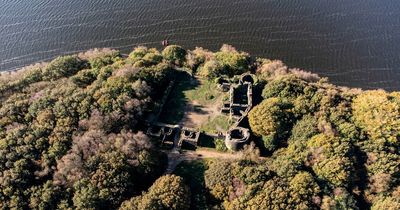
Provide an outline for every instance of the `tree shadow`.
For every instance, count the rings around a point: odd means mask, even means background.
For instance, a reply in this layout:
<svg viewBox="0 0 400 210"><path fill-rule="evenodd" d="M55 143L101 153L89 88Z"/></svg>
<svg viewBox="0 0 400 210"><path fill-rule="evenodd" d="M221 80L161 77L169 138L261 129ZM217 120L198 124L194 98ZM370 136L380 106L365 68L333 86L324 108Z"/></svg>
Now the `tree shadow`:
<svg viewBox="0 0 400 210"><path fill-rule="evenodd" d="M262 96L262 92L266 84L265 82L261 82L259 83L253 87L253 106L255 106L262 102L265 99Z"/></svg>
<svg viewBox="0 0 400 210"><path fill-rule="evenodd" d="M185 91L194 89L199 86L200 82L195 78L188 73L184 71L176 71L176 77L174 86L164 106L159 118L159 121L166 123L174 124L178 124L182 119L185 113L185 108L188 102L188 100L185 95Z"/></svg>
<svg viewBox="0 0 400 210"><path fill-rule="evenodd" d="M189 186L191 194L191 204L190 209L208 209L207 204L207 191L205 188L205 184L204 175L207 168L206 163L202 160L196 160L192 161L184 161L178 165L174 172L175 174L182 177L187 185Z"/></svg>
<svg viewBox="0 0 400 210"><path fill-rule="evenodd" d="M193 112L195 112L199 114L208 114L210 113L202 109L205 107L201 105L194 105L193 108Z"/></svg>
<svg viewBox="0 0 400 210"><path fill-rule="evenodd" d="M355 159L356 167L355 175L356 179L355 180L354 185L359 187L359 189L362 193L358 194L360 195L355 195L358 205L361 209L368 209L371 207L370 206L363 195L364 195L364 191L366 190L368 181L367 170L365 164L367 161L367 154L357 145L353 145L354 151L353 149Z"/></svg>
<svg viewBox="0 0 400 210"><path fill-rule="evenodd" d="M258 148L260 152L260 156L264 157L268 157L272 155L274 153L270 151L265 147L264 142L262 139L262 137L259 137L252 135L251 134L250 141L253 141L256 147Z"/></svg>

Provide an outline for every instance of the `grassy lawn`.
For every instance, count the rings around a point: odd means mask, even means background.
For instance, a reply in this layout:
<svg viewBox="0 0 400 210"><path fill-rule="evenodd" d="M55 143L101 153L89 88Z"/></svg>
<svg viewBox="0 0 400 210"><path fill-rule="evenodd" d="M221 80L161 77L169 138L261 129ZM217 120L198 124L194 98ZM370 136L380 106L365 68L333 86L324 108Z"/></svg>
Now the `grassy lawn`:
<svg viewBox="0 0 400 210"><path fill-rule="evenodd" d="M193 89L184 91L184 94L187 99L191 101L196 101L201 105L207 105L212 104L218 102L220 102L216 100L221 100L221 97L224 93L220 91L216 83L206 80L202 80L198 82L201 84Z"/></svg>
<svg viewBox="0 0 400 210"><path fill-rule="evenodd" d="M201 106L208 106L213 105L216 103L221 103L221 102L227 94L220 91L215 83L209 81L191 77L188 73L184 72L177 72L177 80L172 90L160 116L159 121L166 123L174 124L178 124L182 119L185 113L186 104L195 102Z"/></svg>
<svg viewBox="0 0 400 210"><path fill-rule="evenodd" d="M210 133L217 134L218 132L222 132L227 131L232 124L232 123L228 116L224 115L221 114L211 119L207 122L200 126L200 130L205 132Z"/></svg>

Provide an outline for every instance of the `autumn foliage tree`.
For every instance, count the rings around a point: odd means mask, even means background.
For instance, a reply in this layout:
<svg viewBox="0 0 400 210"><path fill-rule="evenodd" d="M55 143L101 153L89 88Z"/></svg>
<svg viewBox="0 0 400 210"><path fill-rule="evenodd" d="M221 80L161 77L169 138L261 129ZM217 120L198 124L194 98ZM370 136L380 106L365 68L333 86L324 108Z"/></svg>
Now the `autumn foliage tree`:
<svg viewBox="0 0 400 210"><path fill-rule="evenodd" d="M189 209L190 205L190 193L188 187L184 183L182 178L178 176L172 175L165 175L156 180L146 193L140 196L131 198L131 199L123 203L119 210L130 210L135 209L139 210L144 209L169 209L182 210Z"/></svg>
<svg viewBox="0 0 400 210"><path fill-rule="evenodd" d="M216 53L199 47L191 51L172 44L161 51L154 48L137 47L126 57L116 50L108 49L95 49L75 55L63 56L49 62L34 65L12 74L0 76L0 209L225 209L400 209L400 93L381 90L366 91L332 85L326 79L312 73L290 68L280 61L252 57L226 44ZM252 143L231 160L205 159L181 164L175 173L183 176L163 175L168 164L165 153L157 147L158 140L145 135L150 117L158 108L166 87L173 81L179 81L178 72L186 71L194 76L214 82L226 82L237 83L241 74L251 72L255 81L253 107L239 126L250 127Z"/></svg>
<svg viewBox="0 0 400 210"><path fill-rule="evenodd" d="M162 51L162 55L164 58L166 60L171 63L177 64L178 65L182 65L186 60L186 54L187 54L186 50L181 47L182 46L174 45L169 45Z"/></svg>
<svg viewBox="0 0 400 210"><path fill-rule="evenodd" d="M269 149L273 149L279 144L278 140L284 138L288 133L288 128L292 125L292 121L291 104L287 103L283 101L278 98L271 98L264 101L252 109L249 114L249 120L250 126L253 132L258 136L262 136L265 146Z"/></svg>
<svg viewBox="0 0 400 210"><path fill-rule="evenodd" d="M0 198L1 208L37 209L74 208L86 209L117 208L124 199L139 194L161 175L165 165L162 153L156 153L151 140L137 129L138 122L142 120L147 108L152 105L153 97L159 94L150 86L157 82L161 87L170 67L153 67L161 63L162 59L145 55L143 59L148 62L145 67L135 67L132 61L126 62L122 60L118 51L106 49L96 49L77 55L59 57L47 64L38 65L24 74L25 79L11 86L7 86L7 94L1 95L0 118ZM161 55L154 50L154 54Z"/></svg>

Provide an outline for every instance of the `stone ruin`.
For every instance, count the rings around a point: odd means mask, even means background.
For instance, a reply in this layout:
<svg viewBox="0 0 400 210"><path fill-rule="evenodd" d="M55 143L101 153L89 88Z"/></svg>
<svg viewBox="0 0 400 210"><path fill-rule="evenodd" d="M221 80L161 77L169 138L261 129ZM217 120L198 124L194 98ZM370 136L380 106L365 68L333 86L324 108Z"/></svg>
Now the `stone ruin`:
<svg viewBox="0 0 400 210"><path fill-rule="evenodd" d="M230 99L228 103L224 103L222 108L221 111L223 113L229 114L231 118L236 119L236 121L240 121L242 117L247 115L247 114L250 110L252 106L252 90L253 80L251 75L250 74L246 74L241 77L241 78L238 84L236 85L231 85L229 91Z"/></svg>
<svg viewBox="0 0 400 210"><path fill-rule="evenodd" d="M161 143L163 146L167 146L169 148L175 148L179 149L182 147L183 143L187 143L195 147L197 146L199 138L201 133L198 131L194 129L178 126L180 125L174 125L157 122L158 123L154 123L148 128L147 133L150 136L156 137L161 139Z"/></svg>
<svg viewBox="0 0 400 210"><path fill-rule="evenodd" d="M218 85L219 89L223 92L228 92L230 89L230 85L231 87L230 83L223 82L223 83Z"/></svg>
<svg viewBox="0 0 400 210"><path fill-rule="evenodd" d="M233 128L227 132L225 140L225 144L227 148L233 151L236 151L243 147L246 144L250 137L250 130L246 128L240 127L235 127L237 128Z"/></svg>
<svg viewBox="0 0 400 210"><path fill-rule="evenodd" d="M239 126L240 122L247 116L253 105L252 96L254 79L252 74L247 73L242 75L240 80L238 84L230 86L229 95L230 93L230 99L228 103L224 103L221 112L229 115L235 122L226 134L225 141L226 146L231 150L236 151L240 149L243 145L247 143L250 137L250 130Z"/></svg>
<svg viewBox="0 0 400 210"><path fill-rule="evenodd" d="M175 125L171 125L162 123L155 123L149 127L147 131L147 135L159 138L161 139L161 144L169 148L173 148L175 145L175 139L179 131L178 129L179 127Z"/></svg>
<svg viewBox="0 0 400 210"><path fill-rule="evenodd" d="M183 143L187 143L195 147L197 146L200 135L200 132L194 129L183 127L182 127L180 131L180 136L178 144L179 149L181 147Z"/></svg>
<svg viewBox="0 0 400 210"><path fill-rule="evenodd" d="M250 131L248 128L240 127L239 124L248 114L253 105L252 96L254 79L252 74L247 73L242 75L238 84L233 84L224 82L220 86L221 90L225 92L229 92L230 98L228 103L224 103L221 112L229 115L235 122L227 132L225 135L218 135L218 137L225 136L225 145L231 150L236 151L243 147L243 145L247 143L250 137ZM149 125L147 132L149 136L160 138L162 145L172 149L180 149L184 143L195 147L197 147L201 132L195 129L179 126L181 125L174 125L156 122L160 113L157 114ZM171 83L164 96L162 105L165 102L173 83Z"/></svg>

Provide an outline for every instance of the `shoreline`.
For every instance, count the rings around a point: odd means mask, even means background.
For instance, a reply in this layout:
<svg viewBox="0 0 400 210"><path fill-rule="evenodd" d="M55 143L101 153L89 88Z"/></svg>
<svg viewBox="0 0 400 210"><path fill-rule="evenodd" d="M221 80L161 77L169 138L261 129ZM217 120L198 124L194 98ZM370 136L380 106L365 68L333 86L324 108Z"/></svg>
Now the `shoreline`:
<svg viewBox="0 0 400 210"><path fill-rule="evenodd" d="M111 48L95 48L83 51L81 51L71 54L67 54L58 56L48 61L40 62L28 65L17 69L2 71L0 72L0 80L2 79L1 77L6 76L17 76L18 74L22 74L23 72L32 68L38 65L43 66L47 65L50 62L56 58L62 56L66 56L75 55L79 56L79 54L89 52L93 50L114 50L119 51L119 50ZM380 87L378 88L353 87L345 85L339 85L332 83L329 79L329 77L323 77L318 74L304 69L300 69L295 67L291 68L288 69L292 70L298 70L301 72L317 75L318 77L326 79L330 84L335 86L340 89L357 89L362 91L371 90L383 90L389 92L393 92L400 91L400 89L388 90L385 89ZM125 59L129 57L129 54L124 53L120 53L121 57ZM281 60L270 60L272 61L276 61L280 62L284 65L287 65ZM260 58L264 58L262 57L256 57L250 56L255 59ZM136 47L140 47L140 44L139 46Z"/></svg>
<svg viewBox="0 0 400 210"><path fill-rule="evenodd" d="M51 60L42 62L38 62L30 65L19 68L9 70L1 71L0 72L0 76L6 75L10 75L19 73L24 71L28 69L28 68L39 64L40 65L47 65L52 59ZM121 53L121 57L123 58L127 58L129 55L130 54ZM88 49L90 50L82 51L78 52L78 54L81 53L86 52L94 49ZM93 48L96 49L105 49L103 48ZM78 55L76 54L66 54L69 55Z"/></svg>

